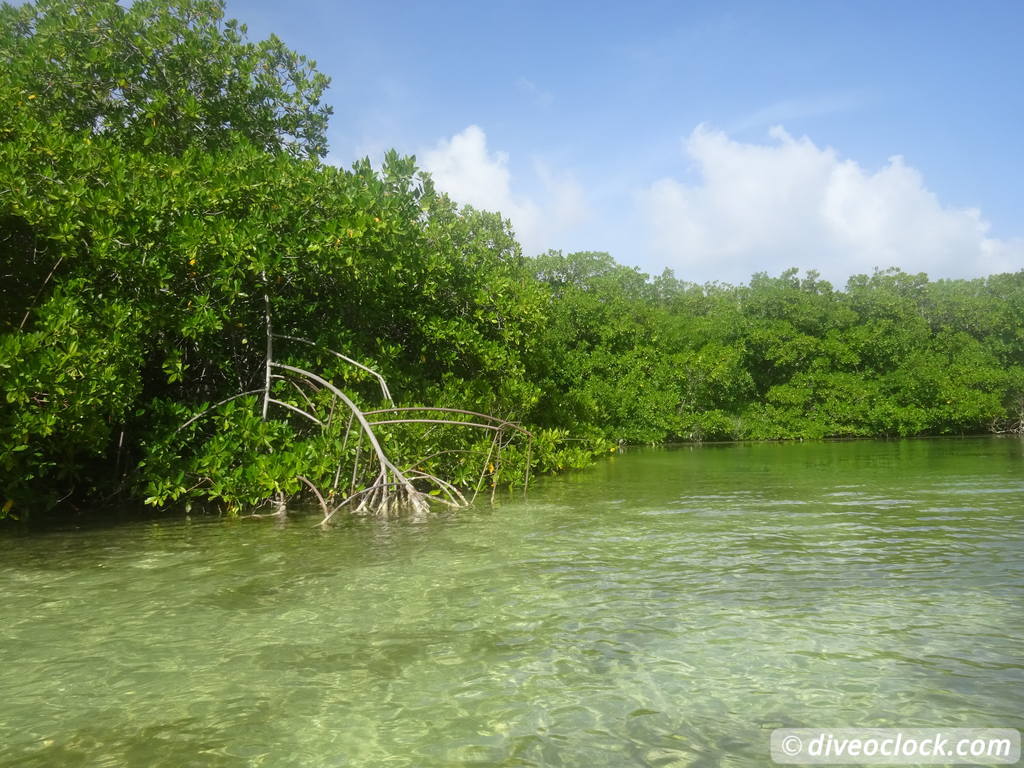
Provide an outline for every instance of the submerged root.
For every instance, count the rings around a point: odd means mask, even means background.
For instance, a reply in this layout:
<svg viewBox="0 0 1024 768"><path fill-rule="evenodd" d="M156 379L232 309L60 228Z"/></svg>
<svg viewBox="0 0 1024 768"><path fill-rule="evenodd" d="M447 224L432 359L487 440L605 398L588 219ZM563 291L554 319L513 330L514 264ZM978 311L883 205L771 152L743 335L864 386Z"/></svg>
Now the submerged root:
<svg viewBox="0 0 1024 768"><path fill-rule="evenodd" d="M339 511L349 508L353 514L388 518L408 513L417 519L429 513L431 496L418 490L407 480L387 482L382 474L370 485L352 494L325 512L321 525L328 524Z"/></svg>

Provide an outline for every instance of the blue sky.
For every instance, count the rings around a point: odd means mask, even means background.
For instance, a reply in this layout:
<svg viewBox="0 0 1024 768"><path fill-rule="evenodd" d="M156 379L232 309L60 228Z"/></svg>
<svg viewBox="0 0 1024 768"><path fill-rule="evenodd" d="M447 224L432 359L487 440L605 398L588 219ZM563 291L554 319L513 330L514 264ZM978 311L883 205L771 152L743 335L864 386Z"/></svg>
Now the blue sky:
<svg viewBox="0 0 1024 768"><path fill-rule="evenodd" d="M254 39L275 32L331 76L330 161L343 165L391 147L418 157L440 186L459 201L501 211L512 220L528 254L546 248L609 250L617 260L655 273L668 266L686 280L743 282L755 271L778 272L790 266L814 268L841 287L849 274L892 265L938 277L970 276L1024 268L1024 2L644 2L626 3L455 2L351 3L322 0L228 0L228 13L247 23Z"/></svg>

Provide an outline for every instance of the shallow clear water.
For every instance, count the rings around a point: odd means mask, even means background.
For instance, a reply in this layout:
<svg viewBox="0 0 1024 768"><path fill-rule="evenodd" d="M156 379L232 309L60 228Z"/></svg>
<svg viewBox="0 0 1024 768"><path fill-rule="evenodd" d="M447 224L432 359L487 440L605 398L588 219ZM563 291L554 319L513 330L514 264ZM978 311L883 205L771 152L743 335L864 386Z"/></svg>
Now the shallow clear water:
<svg viewBox="0 0 1024 768"><path fill-rule="evenodd" d="M766 766L770 729L786 726L1024 726L1024 443L1016 439L955 440L710 446L626 453L579 474L543 479L524 501L434 518L427 523L354 521L322 533L306 518L281 526L263 521L168 521L0 538L0 766L732 766Z"/></svg>

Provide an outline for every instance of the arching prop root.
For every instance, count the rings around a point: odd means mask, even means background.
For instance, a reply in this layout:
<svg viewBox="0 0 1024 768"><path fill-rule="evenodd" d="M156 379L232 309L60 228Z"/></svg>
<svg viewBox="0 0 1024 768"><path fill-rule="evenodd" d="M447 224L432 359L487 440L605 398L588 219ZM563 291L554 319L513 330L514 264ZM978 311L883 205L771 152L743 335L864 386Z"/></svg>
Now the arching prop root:
<svg viewBox="0 0 1024 768"><path fill-rule="evenodd" d="M336 351L327 349L307 339L272 333L268 301L266 314L267 336L264 387L227 398L195 415L179 427L179 431L222 405L246 395L260 394L262 415L265 420L271 407L283 409L326 434L335 420L335 410L348 411L347 424L330 490L326 493L305 475L296 475L295 480L311 493L323 513L322 525L329 523L340 511L347 510L354 514L389 517L405 512L420 518L428 513L432 505L449 508L461 508L471 505L489 470L492 477L492 499L502 449L518 438L526 441L526 462L530 461L533 435L517 423L488 414L460 409L426 406L396 407L384 377L372 369ZM382 427L425 424L487 430L495 433L470 500L454 484L422 468L429 459L449 451L439 451L415 461L404 470L395 465L383 449L377 430ZM387 408L363 411L350 396L332 382L315 372L273 360L274 341L278 339L290 340L317 348L373 376L378 383ZM340 501L335 500L345 464L350 434L357 444L347 496ZM274 381L286 381L301 397L301 406L272 396ZM372 476L372 480L361 487L356 487L359 476ZM523 490L529 483L529 469L527 465ZM329 393L327 406L323 402L322 392ZM364 442L369 447L365 459L363 452ZM473 453L453 449L453 453ZM361 461L370 461L365 469Z"/></svg>
<svg viewBox="0 0 1024 768"><path fill-rule="evenodd" d="M1009 415L993 420L990 426L990 432L997 434L1014 434L1024 436L1024 394L1020 394L1016 396L1008 409Z"/></svg>

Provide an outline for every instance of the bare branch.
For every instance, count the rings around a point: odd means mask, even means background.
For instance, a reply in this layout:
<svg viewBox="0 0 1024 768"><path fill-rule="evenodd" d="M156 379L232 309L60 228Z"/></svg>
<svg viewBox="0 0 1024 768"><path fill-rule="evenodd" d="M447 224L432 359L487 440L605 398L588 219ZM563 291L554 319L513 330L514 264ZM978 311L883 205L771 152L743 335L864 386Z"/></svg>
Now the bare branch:
<svg viewBox="0 0 1024 768"><path fill-rule="evenodd" d="M441 490L450 496L455 506L468 506L468 502L460 491L452 484L432 474L417 470L410 472L410 476L426 480L434 484Z"/></svg>
<svg viewBox="0 0 1024 768"><path fill-rule="evenodd" d="M262 418L265 422L267 418L269 405L271 397L270 393L273 361L273 337L271 319L270 299L268 294L264 293L266 340L265 377L263 405L262 406ZM266 275L264 271L262 276L265 284L266 282Z"/></svg>
<svg viewBox="0 0 1024 768"><path fill-rule="evenodd" d="M324 514L325 520L329 518L331 512L322 494L316 486L305 477L301 475L296 475L297 479L304 483L315 495L319 503Z"/></svg>
<svg viewBox="0 0 1024 768"><path fill-rule="evenodd" d="M478 423L474 422L448 420L434 419L395 419L393 420L373 421L368 423L374 425L387 425L400 424L423 423L462 426L467 426L495 431L500 433L504 431L504 427Z"/></svg>
<svg viewBox="0 0 1024 768"><path fill-rule="evenodd" d="M412 464L407 466L403 471L407 472L432 459L442 455L455 454L473 454L480 455L485 452L479 450L457 449L444 449L427 455L418 459Z"/></svg>
<svg viewBox="0 0 1024 768"><path fill-rule="evenodd" d="M316 347L331 354L348 363L369 373L377 379L380 385L383 396L386 402L393 404L394 402L386 382L383 376L377 372L363 364L343 354L325 347L305 338L282 334L275 334L278 338L282 338L302 343Z"/></svg>
<svg viewBox="0 0 1024 768"><path fill-rule="evenodd" d="M471 505L474 502L486 475L487 469L496 444L500 438L500 434L496 434L492 440L488 451L483 463L480 476L474 488L473 495L470 500Z"/></svg>
<svg viewBox="0 0 1024 768"><path fill-rule="evenodd" d="M23 330L26 323L31 313L43 291L63 261L64 255L62 254L57 260L33 298L31 303L25 313L18 327L19 331ZM33 245L33 257L36 253L36 249Z"/></svg>
<svg viewBox="0 0 1024 768"><path fill-rule="evenodd" d="M371 426L357 405L346 395L342 391L325 379L315 374L300 368L281 363L273 362L272 366L303 376L325 387L330 391L347 406L360 424L374 451L382 468L391 468L397 470L387 458L382 449Z"/></svg>
<svg viewBox="0 0 1024 768"><path fill-rule="evenodd" d="M397 467L387 456L374 429L383 425L420 424L431 425L427 433L441 426L470 427L494 432L480 477L474 489L474 500L488 471L496 477L500 472L494 465L500 462L501 451L521 434L528 438L527 461L531 460L533 435L517 423L496 416L467 410L442 407L395 407L385 380L380 374L338 352L320 347L307 339L273 333L270 298L264 293L264 302L267 344L263 387L238 394L214 404L179 427L179 431L213 409L240 397L262 393L262 416L266 421L271 404L287 409L320 427L327 434L339 402L348 409L349 417L341 444L329 498L325 496L311 479L302 475L294 476L315 494L324 515L321 525L326 525L341 508L350 507L355 515L368 513L386 517L397 511L410 511L415 515L428 514L431 502L458 509L473 503L452 483L426 470L417 468L436 456L448 453L482 454L484 452L453 449L435 452L404 469ZM293 340L319 348L375 376L381 385L382 394L392 405L388 408L364 412L351 397L323 376L300 367L277 362L273 358L273 341L275 337ZM359 423L348 497L332 507L329 501L337 492L346 458L346 452L354 421ZM275 379L286 381L299 393L309 410L272 397L271 387ZM330 414L327 424L317 416L317 405L305 390L307 386L315 393L325 389L331 393ZM364 470L360 460L364 435L374 455L370 467ZM424 418L386 418L372 422L367 415L412 414L425 414ZM442 418L442 414L455 414L472 417L473 420ZM357 485L368 473L373 479L360 489ZM285 498L279 493L279 504L283 504ZM526 484L530 480L527 466Z"/></svg>
<svg viewBox="0 0 1024 768"><path fill-rule="evenodd" d="M269 398L266 402L281 406L303 416L309 420L322 427L324 426L324 423L320 420L302 409L283 401L278 400L274 398Z"/></svg>
<svg viewBox="0 0 1024 768"><path fill-rule="evenodd" d="M526 430L516 423L488 414L460 409L428 406L413 406L409 407L396 407L364 411L367 416L387 413L417 411L427 411L453 413L468 415L498 423L523 434L533 437L532 433Z"/></svg>
<svg viewBox="0 0 1024 768"><path fill-rule="evenodd" d="M310 410L315 410L315 406L311 400L306 394L295 380L275 373L272 378L284 381L291 385L300 395L306 402ZM311 382L307 382L312 386L313 386Z"/></svg>
<svg viewBox="0 0 1024 768"><path fill-rule="evenodd" d="M234 395L218 402L210 406L192 417L177 428L174 433L179 432L211 411L229 402L239 398L260 393L264 390L261 388L251 390Z"/></svg>
<svg viewBox="0 0 1024 768"><path fill-rule="evenodd" d="M532 449L533 443L532 439L528 441L527 446L525 468L525 476L523 489L524 495L528 492L530 477L532 458Z"/></svg>

